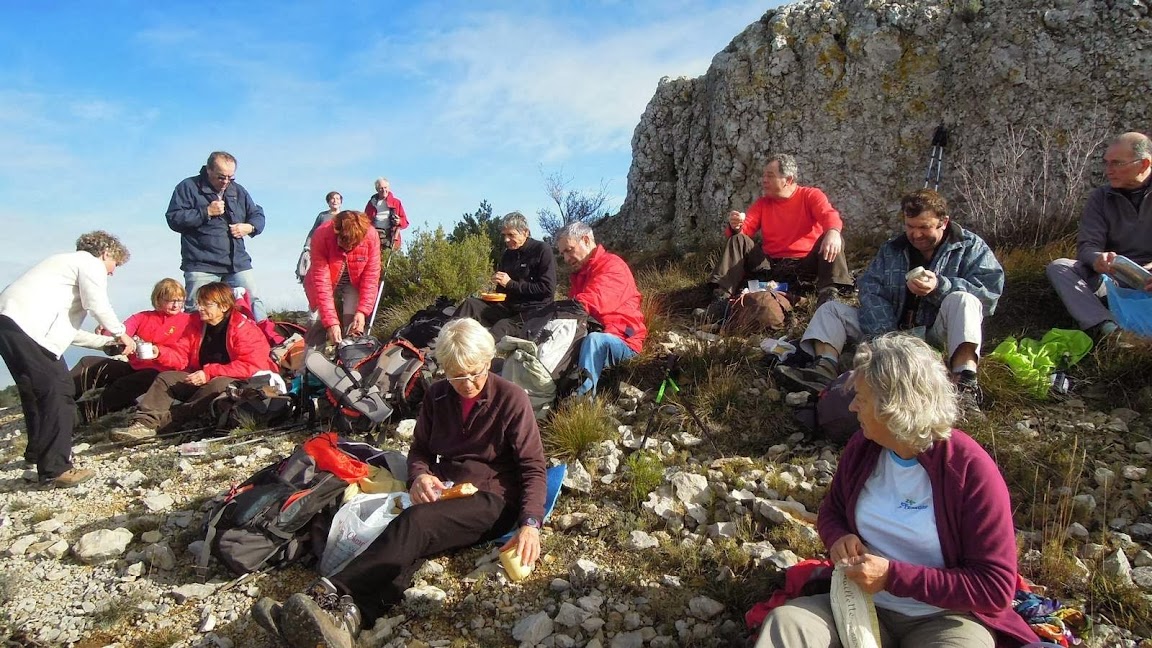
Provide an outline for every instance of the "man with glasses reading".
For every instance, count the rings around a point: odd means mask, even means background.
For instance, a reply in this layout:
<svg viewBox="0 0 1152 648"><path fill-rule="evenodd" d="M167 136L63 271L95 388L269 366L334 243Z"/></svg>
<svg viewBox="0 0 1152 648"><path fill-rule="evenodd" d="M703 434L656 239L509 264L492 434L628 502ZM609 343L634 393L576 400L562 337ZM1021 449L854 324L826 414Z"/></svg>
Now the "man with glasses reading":
<svg viewBox="0 0 1152 648"><path fill-rule="evenodd" d="M1119 330L1111 313L1101 300L1106 296L1102 276L1113 272L1112 264L1119 254L1148 269L1152 269L1152 201L1146 199L1152 180L1152 141L1143 133L1129 132L1121 135L1112 142L1104 154L1103 164L1108 183L1094 190L1086 202L1078 232L1076 259L1059 258L1051 262L1046 269L1047 276L1070 315L1076 320L1081 328L1098 340ZM1152 280L1144 285L1144 291L1152 292Z"/></svg>
<svg viewBox="0 0 1152 648"><path fill-rule="evenodd" d="M848 341L858 341L902 329L946 350L946 357L967 411L974 414L980 408L976 371L981 343L983 318L993 313L1004 286L1004 271L992 251L980 237L949 220L947 201L933 189L921 189L905 195L901 201L904 232L886 241L858 281L860 308L830 300L817 309L802 337L801 346L816 359L810 368L781 367L780 371L789 378L818 393L839 375L839 356Z"/></svg>
<svg viewBox="0 0 1152 648"><path fill-rule="evenodd" d="M184 273L186 294L185 311L195 312L194 296L200 287L216 281L224 282L233 287L243 287L250 297L256 321L266 319L266 312L255 287L251 258L245 248L245 237L254 237L263 231L266 218L261 207L253 201L247 190L235 181L237 163L235 157L225 151L212 152L197 176L188 177L175 187L166 214L169 228L181 234L181 269Z"/></svg>

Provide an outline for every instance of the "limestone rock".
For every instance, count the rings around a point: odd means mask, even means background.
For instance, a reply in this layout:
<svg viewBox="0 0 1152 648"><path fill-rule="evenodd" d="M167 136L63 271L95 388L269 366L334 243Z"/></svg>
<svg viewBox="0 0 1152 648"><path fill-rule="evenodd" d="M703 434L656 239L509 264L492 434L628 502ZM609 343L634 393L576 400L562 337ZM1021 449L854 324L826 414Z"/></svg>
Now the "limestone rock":
<svg viewBox="0 0 1152 648"><path fill-rule="evenodd" d="M546 612L542 611L522 619L513 627L512 634L513 638L520 642L532 645L538 644L553 632L553 622Z"/></svg>
<svg viewBox="0 0 1152 648"><path fill-rule="evenodd" d="M91 564L98 563L117 558L126 551L128 544L133 540L133 534L125 528L118 528L112 530L104 529L97 530L84 534L73 548L73 552L81 562Z"/></svg>

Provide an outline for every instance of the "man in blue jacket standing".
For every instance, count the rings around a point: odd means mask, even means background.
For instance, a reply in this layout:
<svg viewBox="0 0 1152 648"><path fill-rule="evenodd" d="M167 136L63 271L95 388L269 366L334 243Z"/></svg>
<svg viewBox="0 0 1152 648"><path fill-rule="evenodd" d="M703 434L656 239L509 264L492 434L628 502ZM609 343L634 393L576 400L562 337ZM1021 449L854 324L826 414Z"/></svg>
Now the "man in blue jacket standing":
<svg viewBox="0 0 1152 648"><path fill-rule="evenodd" d="M186 292L186 311L195 312L195 294L200 287L212 282L222 281L234 287L242 287L250 296L256 321L266 319L266 313L254 283L251 259L245 248L244 237L260 235L265 225L264 212L243 187L235 182L236 158L227 152L218 151L212 153L198 175L184 179L174 190L166 214L169 228L181 234L181 269L184 273Z"/></svg>

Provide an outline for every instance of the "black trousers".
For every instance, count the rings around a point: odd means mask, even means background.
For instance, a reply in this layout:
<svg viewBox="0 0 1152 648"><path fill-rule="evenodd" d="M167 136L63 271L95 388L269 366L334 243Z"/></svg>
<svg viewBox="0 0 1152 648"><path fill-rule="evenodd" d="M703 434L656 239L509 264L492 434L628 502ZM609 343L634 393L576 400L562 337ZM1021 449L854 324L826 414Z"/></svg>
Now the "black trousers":
<svg viewBox="0 0 1152 648"><path fill-rule="evenodd" d="M184 381L190 372L176 371L165 371L158 375L152 385L139 401L139 409L132 419L162 433L173 431L182 423L210 415L212 401L219 395L226 391L235 378L227 377L215 378L200 386L196 386Z"/></svg>
<svg viewBox="0 0 1152 648"><path fill-rule="evenodd" d="M826 232L814 244L807 256L795 259L770 259L765 256L762 247L745 234L736 234L728 239L719 262L710 281L731 295L739 293L742 285L750 278L788 282L790 291L795 291L798 283L815 283L816 290L834 286L847 289L853 287L853 280L847 268L844 248L832 262L825 261L819 253Z"/></svg>
<svg viewBox="0 0 1152 648"><path fill-rule="evenodd" d="M351 595L362 613L365 627L370 627L389 607L402 600L403 593L411 584L413 576L427 557L446 551L463 548L499 538L517 523L518 506L507 506L500 496L482 491L470 497L414 505L403 512L389 524L378 538L339 572L329 579L341 593Z"/></svg>
<svg viewBox="0 0 1152 648"><path fill-rule="evenodd" d="M74 387L65 362L35 342L10 318L0 315L0 354L13 377L20 397L28 438L25 459L36 464L38 476L42 479L52 479L71 469L72 434L76 418L74 394Z"/></svg>
<svg viewBox="0 0 1152 648"><path fill-rule="evenodd" d="M108 357L86 356L79 360L70 372L77 398L90 389L103 387L104 391L94 404L88 420L135 405L138 398L148 390L161 371L154 369L133 369L129 363Z"/></svg>
<svg viewBox="0 0 1152 648"><path fill-rule="evenodd" d="M522 313L514 310L503 302L488 302L476 297L469 297L460 304L454 314L455 318L469 317L476 320L483 326L489 330L497 342L507 335L520 336L524 321Z"/></svg>

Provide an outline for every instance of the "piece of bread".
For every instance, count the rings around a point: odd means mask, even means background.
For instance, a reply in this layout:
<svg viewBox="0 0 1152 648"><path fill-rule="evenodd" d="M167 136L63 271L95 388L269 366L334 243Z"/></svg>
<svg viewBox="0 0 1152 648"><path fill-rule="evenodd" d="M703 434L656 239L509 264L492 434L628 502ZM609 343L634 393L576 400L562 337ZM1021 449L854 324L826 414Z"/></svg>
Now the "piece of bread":
<svg viewBox="0 0 1152 648"><path fill-rule="evenodd" d="M480 296L482 300L490 302L504 302L507 296L505 293L489 292L481 292Z"/></svg>
<svg viewBox="0 0 1152 648"><path fill-rule="evenodd" d="M446 500L463 497L471 496L479 491L472 483L465 483L457 484L442 491L440 497L441 500Z"/></svg>
<svg viewBox="0 0 1152 648"><path fill-rule="evenodd" d="M518 582L524 579L532 573L534 567L528 566L524 566L521 562L515 547L513 547L500 553L500 561L511 581Z"/></svg>

